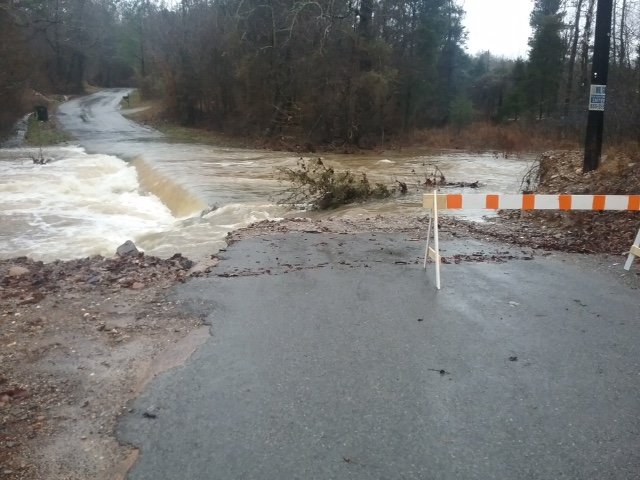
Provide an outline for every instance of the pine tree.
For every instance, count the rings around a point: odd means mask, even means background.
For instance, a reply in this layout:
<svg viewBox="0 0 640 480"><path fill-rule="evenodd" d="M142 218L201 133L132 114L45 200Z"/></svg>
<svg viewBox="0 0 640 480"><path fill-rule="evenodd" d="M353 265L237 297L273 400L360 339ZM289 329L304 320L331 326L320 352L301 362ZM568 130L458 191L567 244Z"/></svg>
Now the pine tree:
<svg viewBox="0 0 640 480"><path fill-rule="evenodd" d="M558 94L560 83L562 78L563 60L565 49L561 35L564 26L563 21L563 15L560 11L560 0L536 0L531 16L530 23L533 29L533 35L529 41L530 51L528 77L529 84L528 89L528 100L530 110L535 113L537 117L541 119L554 113L557 107Z"/></svg>

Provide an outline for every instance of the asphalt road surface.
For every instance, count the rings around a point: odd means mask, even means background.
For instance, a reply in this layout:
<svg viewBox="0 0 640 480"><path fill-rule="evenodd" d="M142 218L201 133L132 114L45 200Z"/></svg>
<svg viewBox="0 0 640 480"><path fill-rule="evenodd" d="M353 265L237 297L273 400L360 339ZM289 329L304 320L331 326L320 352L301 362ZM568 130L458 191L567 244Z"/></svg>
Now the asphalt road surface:
<svg viewBox="0 0 640 480"><path fill-rule="evenodd" d="M566 255L537 256L471 241L446 242L444 254L486 252L488 261L443 265L443 290L435 292L432 268L422 271L420 257L423 245L400 235L346 235L305 233L244 240L230 247L212 277L191 280L175 291L175 299L207 317L213 335L185 365L159 376L119 422L119 438L141 447L141 457L130 473L129 479L249 480L330 479L566 479L640 479L640 290L620 280L621 266L594 268L595 260Z"/></svg>
<svg viewBox="0 0 640 480"><path fill-rule="evenodd" d="M149 141L162 140L162 134L154 129L136 123L123 117L119 108L119 104L124 96L131 93L133 89L107 89L88 96L78 97L62 104L58 107L56 115L59 122L66 131L72 134L77 141L90 152L117 155L125 159L134 157L144 151L145 147L149 149Z"/></svg>

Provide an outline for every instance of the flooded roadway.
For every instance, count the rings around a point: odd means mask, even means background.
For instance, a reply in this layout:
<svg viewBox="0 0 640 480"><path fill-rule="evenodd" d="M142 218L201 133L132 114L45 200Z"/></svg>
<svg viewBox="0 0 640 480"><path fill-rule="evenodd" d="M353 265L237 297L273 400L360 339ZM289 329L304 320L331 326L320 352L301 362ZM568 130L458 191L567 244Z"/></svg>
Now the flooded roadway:
<svg viewBox="0 0 640 480"><path fill-rule="evenodd" d="M112 89L69 101L58 108L58 122L77 139L72 146L46 148L43 153L52 160L48 165L34 165L30 158L38 154L35 149L16 148L0 149L0 209L0 257L29 256L45 260L76 258L93 254L111 255L119 244L130 238L147 253L164 256L179 252L196 259L209 256L223 247L226 233L256 221L303 214L288 211L276 202L285 187L277 179L277 167L294 166L300 157L294 153L170 143L157 131L130 121L121 115L119 103L128 90ZM366 216L401 212L407 215L422 215L420 204L423 189L419 185L430 165L435 165L452 181L480 181L481 191L516 192L533 155L504 159L493 155L454 151L413 151L363 155L322 155L323 160L338 168L367 173L370 181L389 183L399 180L409 184L409 195L388 200L344 207L326 214L315 212L304 213L313 216Z"/></svg>

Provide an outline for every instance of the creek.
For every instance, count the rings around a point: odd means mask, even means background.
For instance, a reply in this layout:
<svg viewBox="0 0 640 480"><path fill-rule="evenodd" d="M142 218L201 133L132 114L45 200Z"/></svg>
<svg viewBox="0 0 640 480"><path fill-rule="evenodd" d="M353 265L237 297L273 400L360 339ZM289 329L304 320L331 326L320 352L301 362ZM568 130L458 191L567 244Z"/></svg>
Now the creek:
<svg viewBox="0 0 640 480"><path fill-rule="evenodd" d="M76 140L69 145L44 148L42 153L50 161L44 165L34 164L40 149L19 147L15 140L0 150L0 258L27 256L46 261L77 258L98 254L109 256L128 238L147 253L164 257L179 252L195 260L206 258L225 246L226 233L260 220L297 216L320 218L328 216L369 216L401 213L416 216L425 214L421 207L424 173L435 165L446 175L448 181L480 182L481 187L473 192L517 192L523 175L535 157L532 153L506 159L491 153L417 150L353 155L321 154L323 161L337 168L366 173L371 182L406 182L410 189L406 195L385 200L347 206L328 212L305 212L288 210L276 202L285 187L277 178L277 167L294 167L301 156L294 153L170 143L159 132L126 119L120 112L120 102L128 89L109 89L59 105L57 120ZM482 219L478 212L471 218Z"/></svg>

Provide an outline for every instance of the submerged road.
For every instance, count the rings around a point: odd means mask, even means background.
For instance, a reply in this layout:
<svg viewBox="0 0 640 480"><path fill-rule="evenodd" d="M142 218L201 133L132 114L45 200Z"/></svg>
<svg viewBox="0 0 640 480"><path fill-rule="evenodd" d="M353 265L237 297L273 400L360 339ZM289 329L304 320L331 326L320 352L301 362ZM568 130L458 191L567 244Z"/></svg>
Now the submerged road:
<svg viewBox="0 0 640 480"><path fill-rule="evenodd" d="M595 268L595 259L564 255L527 259L523 252L471 241L446 241L444 254L480 251L500 257L519 257L504 263L468 262L443 266L443 291L433 289L432 269L423 272L419 261L423 245L400 234L369 234L353 235L295 233L244 240L231 246L212 275L187 282L174 292L174 299L206 317L213 335L185 365L159 376L119 422L119 439L141 447L141 456L129 475L130 479L250 480L329 479L507 479L640 479L640 291L620 280L621 267Z"/></svg>

